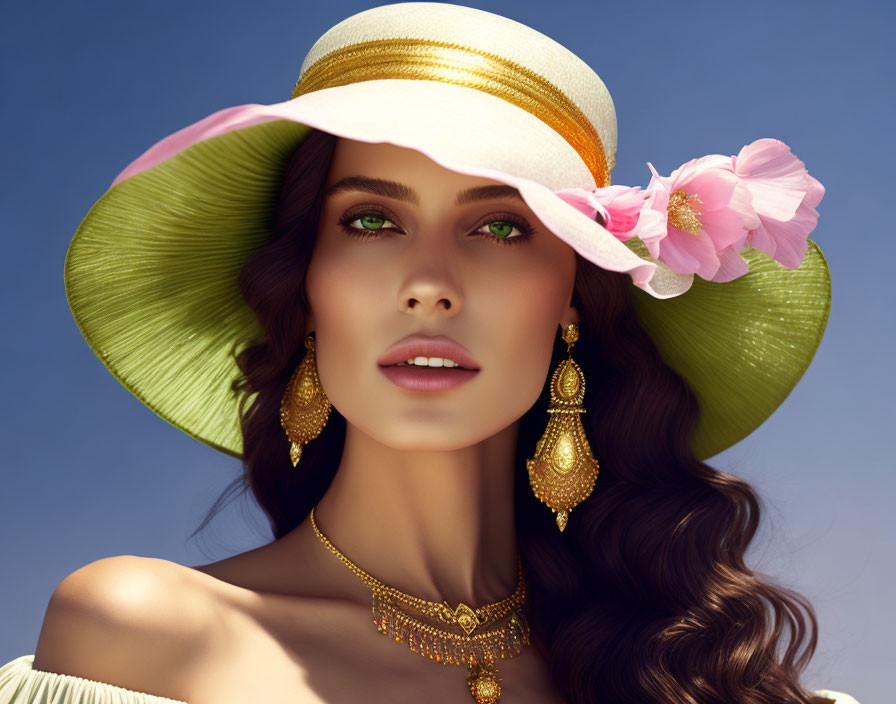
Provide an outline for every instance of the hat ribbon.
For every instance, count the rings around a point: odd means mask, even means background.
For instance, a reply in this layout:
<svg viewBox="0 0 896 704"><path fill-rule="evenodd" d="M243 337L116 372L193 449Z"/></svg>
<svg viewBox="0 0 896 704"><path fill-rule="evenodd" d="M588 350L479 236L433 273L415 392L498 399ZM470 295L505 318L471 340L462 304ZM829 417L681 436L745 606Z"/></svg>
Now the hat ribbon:
<svg viewBox="0 0 896 704"><path fill-rule="evenodd" d="M386 38L352 44L332 51L316 61L302 73L292 93L292 98L314 91L368 80L395 79L431 80L467 86L496 96L532 114L560 134L575 150L587 166L598 186L608 186L613 163L608 164L601 138L588 118L562 90L542 76L518 63L494 54L449 42L411 38Z"/></svg>

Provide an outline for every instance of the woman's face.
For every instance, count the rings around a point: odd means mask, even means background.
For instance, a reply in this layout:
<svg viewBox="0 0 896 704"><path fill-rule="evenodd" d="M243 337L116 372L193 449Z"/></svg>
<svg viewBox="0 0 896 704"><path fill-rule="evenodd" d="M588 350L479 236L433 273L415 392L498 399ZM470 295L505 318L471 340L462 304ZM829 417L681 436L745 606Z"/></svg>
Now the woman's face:
<svg viewBox="0 0 896 704"><path fill-rule="evenodd" d="M519 419L537 401L548 375L552 349L563 324L580 320L570 304L576 269L574 250L544 227L521 198L501 182L451 172L417 151L385 143L368 143L339 138L328 176L318 232L305 282L310 311L308 330L315 332L319 376L326 395L348 422L385 445L404 450L447 450L470 446L503 430ZM479 369L475 372L390 367L389 373L463 375L469 379L448 389L414 390L396 384L378 363L392 345L410 334L449 337L467 350ZM464 190L499 186L463 197Z"/></svg>

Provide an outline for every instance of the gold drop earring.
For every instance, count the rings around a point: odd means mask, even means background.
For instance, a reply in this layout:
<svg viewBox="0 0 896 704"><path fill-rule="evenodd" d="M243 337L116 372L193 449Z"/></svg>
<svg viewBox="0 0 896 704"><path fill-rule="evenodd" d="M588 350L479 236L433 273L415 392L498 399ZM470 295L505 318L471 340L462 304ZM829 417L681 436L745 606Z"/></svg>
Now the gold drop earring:
<svg viewBox="0 0 896 704"><path fill-rule="evenodd" d="M290 442L290 458L294 467L299 463L303 445L318 437L327 421L331 410L331 404L320 383L316 365L314 336L308 334L304 341L307 352L291 377L281 402L280 416L282 425Z"/></svg>
<svg viewBox="0 0 896 704"><path fill-rule="evenodd" d="M571 322L561 336L567 344L567 356L554 371L550 386L549 422L544 433L536 445L534 457L526 463L533 494L556 514L556 522L561 532L565 529L570 511L592 493L600 466L593 456L579 415L585 412L581 405L584 397L585 381L581 369L571 358L571 347L578 338L578 325Z"/></svg>

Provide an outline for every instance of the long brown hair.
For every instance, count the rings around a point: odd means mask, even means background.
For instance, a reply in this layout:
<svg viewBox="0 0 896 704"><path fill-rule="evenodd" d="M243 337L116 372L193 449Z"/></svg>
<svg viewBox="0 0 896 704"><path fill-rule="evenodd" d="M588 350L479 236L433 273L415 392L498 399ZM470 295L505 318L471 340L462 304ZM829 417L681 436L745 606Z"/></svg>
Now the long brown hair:
<svg viewBox="0 0 896 704"><path fill-rule="evenodd" d="M772 583L746 566L743 555L756 532L760 515L758 497L746 482L696 459L689 446L700 408L687 383L665 364L631 308L628 276L603 270L578 255L573 301L582 318L575 357L588 383L583 424L602 469L593 494L575 509L565 533L558 533L552 513L531 494L525 464L546 424L549 387L521 420L516 455L515 508L519 546L529 589L533 644L546 659L557 693L569 704L823 704L830 701L805 691L797 680L817 647L817 622L811 604L795 592ZM304 354L305 316L309 310L302 283L317 231L323 188L337 138L315 129L288 162L273 224L274 238L245 261L239 280L242 293L266 332L265 340L253 341L235 356L242 374L232 385L241 396L244 472L219 498L194 534L204 528L229 494L250 490L269 520L275 540L301 523L327 490L340 462L345 435L345 420L334 408L322 434L303 449L302 472L290 466L287 441L279 423L279 405L289 378ZM551 368L565 358L566 344L557 336Z"/></svg>

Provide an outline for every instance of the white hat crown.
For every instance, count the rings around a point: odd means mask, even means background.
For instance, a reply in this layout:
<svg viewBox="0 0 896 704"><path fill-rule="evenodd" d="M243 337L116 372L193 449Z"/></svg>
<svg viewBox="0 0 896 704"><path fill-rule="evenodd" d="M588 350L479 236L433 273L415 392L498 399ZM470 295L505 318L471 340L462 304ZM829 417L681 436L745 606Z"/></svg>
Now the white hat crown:
<svg viewBox="0 0 896 704"><path fill-rule="evenodd" d="M402 2L372 8L353 15L333 26L316 41L307 54L301 66L300 80L314 64L336 51L374 41L388 39L405 39L444 43L468 49L484 58L490 56L511 62L551 84L569 100L590 123L601 141L608 169L614 167L617 142L617 124L615 108L609 92L599 75L586 63L563 45L529 26L503 16L471 7L435 2Z"/></svg>

